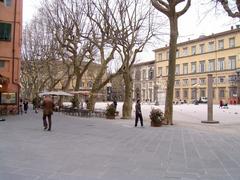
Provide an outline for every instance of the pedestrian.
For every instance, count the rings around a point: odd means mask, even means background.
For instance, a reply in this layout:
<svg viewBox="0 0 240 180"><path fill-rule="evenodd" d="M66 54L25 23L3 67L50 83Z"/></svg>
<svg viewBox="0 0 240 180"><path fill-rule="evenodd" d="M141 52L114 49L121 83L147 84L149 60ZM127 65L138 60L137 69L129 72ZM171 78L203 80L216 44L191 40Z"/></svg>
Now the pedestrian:
<svg viewBox="0 0 240 180"><path fill-rule="evenodd" d="M22 116L23 112L23 101L24 100L20 99L19 104L19 112Z"/></svg>
<svg viewBox="0 0 240 180"><path fill-rule="evenodd" d="M135 116L135 127L137 127L138 122L138 118L140 118L141 127L143 127L143 119L141 109L140 99L138 99L135 106L135 111L136 115Z"/></svg>
<svg viewBox="0 0 240 180"><path fill-rule="evenodd" d="M117 108L117 98L115 97L113 101L113 104L116 111Z"/></svg>
<svg viewBox="0 0 240 180"><path fill-rule="evenodd" d="M25 99L23 103L24 111L26 113L27 113L28 107L28 101Z"/></svg>
<svg viewBox="0 0 240 180"><path fill-rule="evenodd" d="M43 101L43 105L42 103L43 109L43 122L44 130L46 130L51 131L52 121L51 117L53 113L54 105L52 98L50 96L46 96ZM48 117L48 124L47 122L46 118L47 119Z"/></svg>

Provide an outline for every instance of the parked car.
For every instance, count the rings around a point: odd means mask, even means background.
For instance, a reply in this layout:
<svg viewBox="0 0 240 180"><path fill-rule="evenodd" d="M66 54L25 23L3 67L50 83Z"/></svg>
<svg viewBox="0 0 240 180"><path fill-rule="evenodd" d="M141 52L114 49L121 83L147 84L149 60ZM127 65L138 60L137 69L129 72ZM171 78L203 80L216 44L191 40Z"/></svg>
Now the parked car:
<svg viewBox="0 0 240 180"><path fill-rule="evenodd" d="M207 101L207 97L200 97L198 102L201 103L207 103L208 99Z"/></svg>

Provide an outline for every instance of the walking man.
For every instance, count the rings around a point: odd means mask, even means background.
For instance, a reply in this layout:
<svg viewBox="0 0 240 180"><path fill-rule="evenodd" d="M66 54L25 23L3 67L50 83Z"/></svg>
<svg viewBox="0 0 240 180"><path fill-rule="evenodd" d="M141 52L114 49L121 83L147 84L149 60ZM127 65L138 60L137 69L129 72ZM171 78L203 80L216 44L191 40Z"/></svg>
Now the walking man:
<svg viewBox="0 0 240 180"><path fill-rule="evenodd" d="M141 127L143 127L143 119L141 111L141 108L140 99L138 99L135 106L136 115L135 118L135 127L137 127L138 122L138 118L140 118Z"/></svg>
<svg viewBox="0 0 240 180"><path fill-rule="evenodd" d="M43 122L44 130L52 131L51 130L52 122L51 117L53 113L54 104L52 98L50 96L46 96L44 99L42 106L43 104ZM48 124L46 119L46 118L48 118Z"/></svg>

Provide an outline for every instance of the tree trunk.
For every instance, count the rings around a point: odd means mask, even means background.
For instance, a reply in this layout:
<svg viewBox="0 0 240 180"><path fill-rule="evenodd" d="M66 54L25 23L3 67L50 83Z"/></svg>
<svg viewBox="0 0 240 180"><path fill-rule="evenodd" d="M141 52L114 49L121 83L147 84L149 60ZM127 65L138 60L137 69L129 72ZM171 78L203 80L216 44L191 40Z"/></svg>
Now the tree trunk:
<svg viewBox="0 0 240 180"><path fill-rule="evenodd" d="M168 124L173 124L173 95L174 91L175 75L176 57L176 48L177 44L178 30L177 17L173 14L170 18L169 16L170 24L170 43L169 48L170 46L169 55L168 76L167 84L167 88L165 106L165 115L167 123Z"/></svg>
<svg viewBox="0 0 240 180"><path fill-rule="evenodd" d="M94 88L94 86L91 92L92 93L89 98L87 102L87 109L92 110L90 111L94 111L94 109L96 101L96 95L94 95L98 92L98 88Z"/></svg>
<svg viewBox="0 0 240 180"><path fill-rule="evenodd" d="M123 72L123 77L125 84L125 94L123 107L122 112L122 119L130 119L132 116L132 101L133 87L133 83L132 78L130 72L124 73Z"/></svg>

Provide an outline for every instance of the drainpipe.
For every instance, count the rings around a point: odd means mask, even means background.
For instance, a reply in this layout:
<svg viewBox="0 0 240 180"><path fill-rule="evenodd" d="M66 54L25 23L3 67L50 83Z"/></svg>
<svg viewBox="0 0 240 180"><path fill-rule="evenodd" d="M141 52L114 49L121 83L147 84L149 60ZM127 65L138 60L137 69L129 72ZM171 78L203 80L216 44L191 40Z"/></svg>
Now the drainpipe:
<svg viewBox="0 0 240 180"><path fill-rule="evenodd" d="M20 84L16 82L15 81L14 76L15 72L14 74L15 70L14 68L15 66L15 40L16 26L16 22L17 6L17 0L15 0L14 9L14 14L13 29L13 36L12 51L12 84L16 85L18 87L17 90L17 104L18 114L19 112L19 98Z"/></svg>

